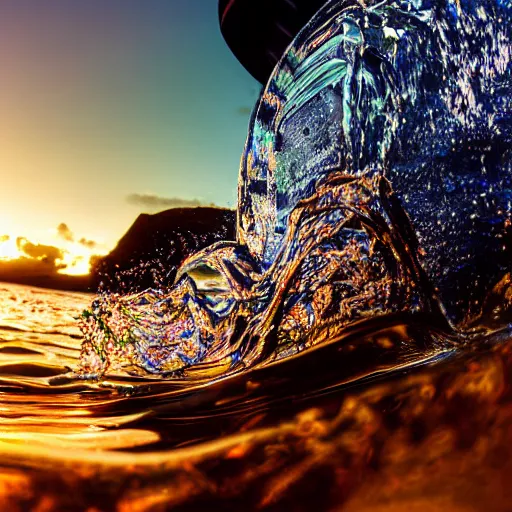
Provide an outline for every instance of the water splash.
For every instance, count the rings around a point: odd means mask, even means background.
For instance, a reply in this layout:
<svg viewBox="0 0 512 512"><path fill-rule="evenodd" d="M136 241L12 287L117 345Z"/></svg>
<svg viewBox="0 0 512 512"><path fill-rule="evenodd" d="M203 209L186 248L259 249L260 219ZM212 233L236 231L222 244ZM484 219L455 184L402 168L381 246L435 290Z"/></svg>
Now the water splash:
<svg viewBox="0 0 512 512"><path fill-rule="evenodd" d="M347 328L360 320L398 313L431 315L444 329L465 336L506 325L510 320L510 284L512 237L512 82L512 8L508 3L485 0L473 2L447 0L358 2L351 4L329 1L298 35L276 67L253 114L239 177L238 243L218 243L185 261L172 288L125 296L104 295L82 317L83 332L82 369L87 374L101 374L116 368L167 375L182 371L189 375L213 377L263 364L342 337Z"/></svg>

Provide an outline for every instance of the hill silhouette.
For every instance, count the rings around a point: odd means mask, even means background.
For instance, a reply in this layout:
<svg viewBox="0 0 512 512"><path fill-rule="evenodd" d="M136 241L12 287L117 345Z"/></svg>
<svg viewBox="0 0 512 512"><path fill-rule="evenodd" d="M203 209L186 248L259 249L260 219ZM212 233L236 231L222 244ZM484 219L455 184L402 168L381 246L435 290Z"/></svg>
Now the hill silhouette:
<svg viewBox="0 0 512 512"><path fill-rule="evenodd" d="M151 287L170 286L174 280L177 268L186 257L220 240L235 240L236 213L232 210L212 207L171 208L156 214L141 214L111 252L105 257L97 258L92 267L90 286L95 290L115 292L136 292Z"/></svg>

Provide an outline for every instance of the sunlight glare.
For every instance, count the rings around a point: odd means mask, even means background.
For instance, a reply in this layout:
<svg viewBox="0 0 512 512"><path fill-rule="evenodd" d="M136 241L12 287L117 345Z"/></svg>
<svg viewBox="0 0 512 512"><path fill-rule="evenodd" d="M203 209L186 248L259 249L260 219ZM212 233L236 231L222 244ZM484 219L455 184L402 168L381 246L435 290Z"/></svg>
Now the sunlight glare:
<svg viewBox="0 0 512 512"><path fill-rule="evenodd" d="M17 259L23 256L18 247L15 239L6 235L0 237L0 260L6 260Z"/></svg>

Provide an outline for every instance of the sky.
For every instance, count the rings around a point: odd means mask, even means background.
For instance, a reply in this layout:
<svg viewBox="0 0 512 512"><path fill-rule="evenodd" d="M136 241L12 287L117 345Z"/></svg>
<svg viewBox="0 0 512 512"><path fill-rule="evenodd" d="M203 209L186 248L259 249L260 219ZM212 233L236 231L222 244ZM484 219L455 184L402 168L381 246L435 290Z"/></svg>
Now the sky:
<svg viewBox="0 0 512 512"><path fill-rule="evenodd" d="M175 205L204 203L235 208L238 173L251 110L257 98L260 86L238 62L223 40L219 30L216 0L2 0L0 6L0 236L21 237L36 244L81 243L102 252L111 249L140 213L158 211Z"/></svg>

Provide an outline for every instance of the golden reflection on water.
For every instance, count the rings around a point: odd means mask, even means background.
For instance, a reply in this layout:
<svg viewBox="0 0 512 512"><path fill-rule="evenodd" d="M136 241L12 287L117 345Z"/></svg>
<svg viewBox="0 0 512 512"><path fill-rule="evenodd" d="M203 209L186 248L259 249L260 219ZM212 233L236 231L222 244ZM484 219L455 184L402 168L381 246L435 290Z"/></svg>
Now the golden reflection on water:
<svg viewBox="0 0 512 512"><path fill-rule="evenodd" d="M426 353L424 364L410 365L417 358L425 326L390 323L285 361L214 383L196 383L192 388L184 382L141 379L119 374L100 384L73 379L81 342L75 337L73 316L90 297L2 285L0 341L0 510L72 511L249 510L445 511L509 511L512 500L512 340L505 334L458 352L448 350ZM39 301L40 312L24 324L23 306L30 312L33 301ZM402 366L391 371L397 353L400 349Z"/></svg>

